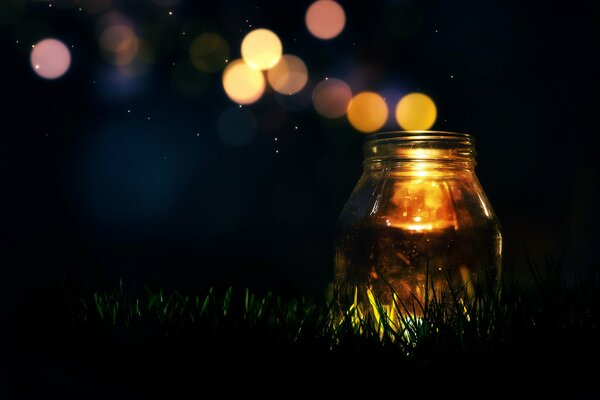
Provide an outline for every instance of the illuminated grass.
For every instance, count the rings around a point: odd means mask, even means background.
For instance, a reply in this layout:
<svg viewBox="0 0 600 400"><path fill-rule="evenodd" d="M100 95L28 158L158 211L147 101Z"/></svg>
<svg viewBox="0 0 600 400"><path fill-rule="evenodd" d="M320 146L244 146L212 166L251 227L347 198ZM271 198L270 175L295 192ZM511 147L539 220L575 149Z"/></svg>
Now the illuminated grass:
<svg viewBox="0 0 600 400"><path fill-rule="evenodd" d="M532 264L531 272L535 284L530 287L521 286L514 278L505 279L499 292L477 292L466 301L461 289L451 291L441 296L432 295L422 304L408 306L395 302L391 305L382 304L369 292L369 305L365 307L354 303L344 309L335 298L329 301L300 297L284 299L271 293L259 297L247 289L210 290L202 295L192 295L171 291L145 289L143 294L135 295L121 282L113 291L86 293L76 290L70 292L73 300L72 318L76 322L98 327L105 332L149 332L159 338L182 337L217 337L258 338L265 342L289 345L311 344L327 351L354 348L386 348L395 349L408 358L421 358L436 352L493 353L497 349L519 342L519 337L540 335L551 342L557 335L577 329L584 337L600 334L599 277L584 281L568 283L559 268L549 267L542 271Z"/></svg>

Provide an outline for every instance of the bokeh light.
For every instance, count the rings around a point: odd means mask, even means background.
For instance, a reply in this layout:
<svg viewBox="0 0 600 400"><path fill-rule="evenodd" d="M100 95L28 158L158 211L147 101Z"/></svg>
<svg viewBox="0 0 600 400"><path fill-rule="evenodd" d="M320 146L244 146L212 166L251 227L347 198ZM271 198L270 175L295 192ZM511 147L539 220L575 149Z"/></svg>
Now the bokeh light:
<svg viewBox="0 0 600 400"><path fill-rule="evenodd" d="M218 119L217 128L219 139L225 144L231 146L242 146L250 142L256 134L256 128L257 126L255 117L248 109L236 107L231 107L222 112Z"/></svg>
<svg viewBox="0 0 600 400"><path fill-rule="evenodd" d="M314 88L312 96L313 104L318 113L327 118L338 118L344 115L347 111L348 105L352 98L352 92L350 87L344 81L334 78L330 78L322 81Z"/></svg>
<svg viewBox="0 0 600 400"><path fill-rule="evenodd" d="M130 63L134 59L138 52L139 48L139 41L132 28L129 26L122 24L115 24L107 27L102 33L99 40L99 44L102 49L106 59L111 63L115 65L124 65Z"/></svg>
<svg viewBox="0 0 600 400"><path fill-rule="evenodd" d="M388 116L388 108L384 100L379 94L372 92L361 92L352 98L348 106L347 113L348 120L355 129L366 133L373 132L381 128L385 123Z"/></svg>
<svg viewBox="0 0 600 400"><path fill-rule="evenodd" d="M30 58L31 65L35 73L41 77L47 79L55 79L64 75L69 68L71 61L71 55L66 45L57 39L49 38L41 41L34 45Z"/></svg>
<svg viewBox="0 0 600 400"><path fill-rule="evenodd" d="M437 117L437 109L433 100L427 95L420 93L412 93L403 97L397 104L395 112L396 118L400 126L405 130L426 130L432 127Z"/></svg>
<svg viewBox="0 0 600 400"><path fill-rule="evenodd" d="M276 65L282 56L282 45L278 36L270 30L261 28L249 32L244 38L241 45L241 52L243 60L252 68L258 70L266 70Z"/></svg>
<svg viewBox="0 0 600 400"><path fill-rule="evenodd" d="M251 68L242 60L238 59L230 63L225 69L223 73L222 83L225 91L230 99L239 104L250 104L255 102L263 95L265 88L265 80L262 72Z"/></svg>
<svg viewBox="0 0 600 400"><path fill-rule="evenodd" d="M220 70L225 67L230 56L230 51L229 46L224 38L216 33L210 32L199 35L192 43L190 47L190 58L193 65L200 71L206 73L212 73Z"/></svg>
<svg viewBox="0 0 600 400"><path fill-rule="evenodd" d="M331 39L339 35L344 28L346 20L344 9L337 2L330 0L319 0L310 5L306 13L305 19L306 25L311 34L320 39Z"/></svg>
<svg viewBox="0 0 600 400"><path fill-rule="evenodd" d="M303 89L307 82L308 78L308 73L306 65L299 57L292 55L283 55L282 57L276 65L268 70L267 75L268 81L271 86L276 92L289 95L294 94Z"/></svg>

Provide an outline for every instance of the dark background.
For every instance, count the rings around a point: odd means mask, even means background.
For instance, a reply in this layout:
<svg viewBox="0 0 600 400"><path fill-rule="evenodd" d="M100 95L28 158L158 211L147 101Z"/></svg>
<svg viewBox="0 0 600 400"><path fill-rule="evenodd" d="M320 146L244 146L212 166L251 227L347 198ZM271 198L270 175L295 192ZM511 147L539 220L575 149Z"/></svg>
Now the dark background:
<svg viewBox="0 0 600 400"><path fill-rule="evenodd" d="M179 34L186 28L219 32L230 43L232 59L239 57L239 44L247 31L264 26L279 34L286 52L301 56L307 64L313 85L326 76L344 79L354 91L373 90L390 94L422 90L435 100L440 114L433 129L473 133L479 155L477 173L501 221L505 239L505 260L523 267L527 250L534 259L563 259L569 268L597 266L595 247L599 236L598 143L594 126L599 104L597 87L598 15L592 1L558 2L487 1L367 2L342 2L348 21L340 37L324 42L309 35L303 17L310 2L292 1L204 2L184 0L172 8L163 8L150 1L113 2L111 8L127 15L155 50L155 60L146 76L120 80L99 53L95 23L99 16L78 10L79 2L27 2L22 16L0 26L0 183L0 276L3 312L68 276L92 286L111 286L121 277L131 284L196 289L212 285L243 285L289 293L323 290L332 277L332 244L335 221L361 172L361 146L365 138L343 119L332 121L320 117L310 104L300 111L284 111L273 92L248 108L260 123L255 139L243 147L229 147L219 140L216 127L221 112L235 106L223 92L220 75L184 74L192 38ZM46 37L56 37L71 45L72 66L65 76L52 82L37 77L29 66L30 45ZM261 121L272 119L276 110L286 118L276 131L261 130ZM393 32L385 25L386 14L404 28Z"/></svg>

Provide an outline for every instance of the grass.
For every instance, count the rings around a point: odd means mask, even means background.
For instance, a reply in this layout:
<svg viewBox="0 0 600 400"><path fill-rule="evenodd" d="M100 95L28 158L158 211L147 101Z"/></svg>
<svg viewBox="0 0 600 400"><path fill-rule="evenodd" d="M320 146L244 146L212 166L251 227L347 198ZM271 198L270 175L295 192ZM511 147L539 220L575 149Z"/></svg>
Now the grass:
<svg viewBox="0 0 600 400"><path fill-rule="evenodd" d="M433 397L493 398L518 394L536 397L548 394L570 398L600 398L595 369L587 366L600 358L600 279L597 273L585 279L574 279L553 263L541 268L530 262L530 285L507 273L499 292L477 292L466 301L460 287L443 298L431 296L414 310L402 304L382 305L373 297L367 306L344 306L335 296L329 300L306 297L283 298L270 292L260 296L247 289L209 290L201 295L146 288L139 293L122 281L110 291L89 291L69 281L40 307L22 314L21 319L12 321L13 332L4 341L12 344L8 359L20 372L9 376L24 388L31 387L32 365L50 366L61 371L49 387L42 385L38 392L47 397L59 393L61 398L151 398L157 395L186 399L188 393L204 394L208 387L226 393L232 386L263 397L287 395L341 398L406 396Z"/></svg>
<svg viewBox="0 0 600 400"><path fill-rule="evenodd" d="M205 351L204 344L221 349L210 357L217 358L231 351L235 360L249 348L261 349L260 354L251 353L248 358L263 357L267 353L296 354L303 351L316 359L326 359L337 365L348 356L359 364L377 354L379 366L390 365L403 371L425 366L426 370L461 366L467 370L481 366L500 375L504 370L525 367L524 376L536 375L544 382L559 371L569 376L570 371L578 371L576 380L589 372L578 368L600 354L600 281L595 274L593 279L570 281L557 265L547 264L543 269L530 262L531 285L521 283L512 275L506 274L499 290L479 290L467 297L466 288L455 288L441 296L427 296L424 303L383 305L369 291L369 304L363 305L345 301L334 295L329 301L303 297L283 298L270 293L259 297L247 289L209 290L205 295L188 295L173 291L145 289L140 295L133 295L122 282L110 292L76 293L71 302L73 321L92 327L102 336L131 342L151 336L151 344L182 340ZM369 362L363 368L370 369Z"/></svg>
<svg viewBox="0 0 600 400"><path fill-rule="evenodd" d="M534 332L554 333L574 329L596 334L600 332L600 280L597 273L587 280L568 280L559 266L548 263L543 269L530 261L530 275L534 285L523 285L511 274L506 274L501 286L492 290L479 290L470 296L466 296L466 288L452 288L440 297L434 292L422 302L409 306L395 302L391 305L383 305L369 292L369 305L359 305L352 301L341 302L335 293L329 301L303 297L282 298L270 292L263 296L257 296L248 289L237 290L232 288L219 292L213 288L203 295L183 294L177 291L155 290L145 287L142 294L134 295L122 281L111 291L89 293L73 287L64 291L68 293L73 322L91 324L104 330L136 331L139 326L151 327L154 336L165 338L202 332L215 334L237 331L244 335L262 335L291 345L319 341L328 349L366 346L395 347L408 358L416 358L422 349L448 349L465 352L490 350L512 340L517 336Z"/></svg>

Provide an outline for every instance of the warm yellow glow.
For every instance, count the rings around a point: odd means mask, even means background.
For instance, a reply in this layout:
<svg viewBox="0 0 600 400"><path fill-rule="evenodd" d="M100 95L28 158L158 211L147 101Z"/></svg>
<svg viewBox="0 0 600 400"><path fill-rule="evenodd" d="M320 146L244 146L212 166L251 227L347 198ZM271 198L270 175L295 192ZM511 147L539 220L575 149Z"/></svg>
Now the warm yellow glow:
<svg viewBox="0 0 600 400"><path fill-rule="evenodd" d="M472 297L474 295L475 291L474 283L472 278L471 277L471 273L469 269L465 264L461 265L459 270L460 272L462 282L467 291L467 295L468 297ZM465 313L467 313L467 309L465 307Z"/></svg>
<svg viewBox="0 0 600 400"><path fill-rule="evenodd" d="M343 116L347 112L348 105L352 98L352 92L348 84L341 80L333 78L329 78L322 81L315 86L312 97L313 104L318 113L327 118L338 118Z"/></svg>
<svg viewBox="0 0 600 400"><path fill-rule="evenodd" d="M229 58L229 46L224 38L218 34L210 32L199 35L192 43L190 47L190 58L192 63L199 71L207 73L212 73L220 70L224 68Z"/></svg>
<svg viewBox="0 0 600 400"><path fill-rule="evenodd" d="M258 70L266 70L276 65L282 56L282 45L278 36L273 32L267 29L257 29L248 33L244 38L241 45L241 52L243 60L252 68Z"/></svg>
<svg viewBox="0 0 600 400"><path fill-rule="evenodd" d="M305 64L299 57L292 55L283 55L279 62L273 67L268 70L267 75L268 81L272 88L279 93L291 95L296 93L303 89L308 80L308 72Z"/></svg>
<svg viewBox="0 0 600 400"><path fill-rule="evenodd" d="M123 24L117 24L109 26L104 30L99 39L100 45L107 60L111 63L117 65L125 65L133 61L137 54L139 49L139 41L132 28Z"/></svg>
<svg viewBox="0 0 600 400"><path fill-rule="evenodd" d="M238 59L230 63L224 71L222 81L225 92L233 101L239 104L249 104L258 100L263 94L265 87L265 80L262 72L251 68L242 60Z"/></svg>
<svg viewBox="0 0 600 400"><path fill-rule="evenodd" d="M375 92L362 92L353 97L348 106L347 112L348 120L354 128L362 132L373 132L381 128L386 122L388 115L388 108L383 98Z"/></svg>
<svg viewBox="0 0 600 400"><path fill-rule="evenodd" d="M422 231L427 230L429 231L433 229L433 224L420 224L422 225L416 224L410 224L406 226L406 229L413 231Z"/></svg>
<svg viewBox="0 0 600 400"><path fill-rule="evenodd" d="M397 121L402 128L406 130L426 130L432 127L437 117L437 109L435 104L429 96L421 93L412 93L403 97L399 102L396 107L395 113Z"/></svg>
<svg viewBox="0 0 600 400"><path fill-rule="evenodd" d="M346 20L345 13L343 9L337 2L329 0L319 0L310 5L306 13L305 19L306 25L311 34L320 39L331 39L339 35L344 28Z"/></svg>
<svg viewBox="0 0 600 400"><path fill-rule="evenodd" d="M443 151L439 149L423 148L399 148L395 151L397 155L413 160L431 160L432 158L439 157L443 156ZM425 169L427 170L431 170L431 164L426 162L417 164L413 167L420 171ZM429 174L433 173L433 171L428 171Z"/></svg>
<svg viewBox="0 0 600 400"><path fill-rule="evenodd" d="M411 179L397 181L394 186L391 202L394 206L392 213L386 219L386 225L419 232L452 227L458 229L457 219L448 185L444 182L437 182L427 170L421 170L413 175L418 179Z"/></svg>

